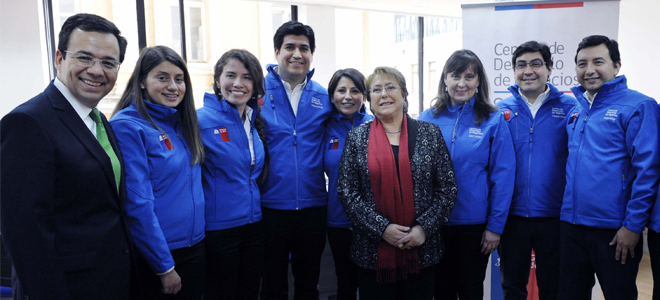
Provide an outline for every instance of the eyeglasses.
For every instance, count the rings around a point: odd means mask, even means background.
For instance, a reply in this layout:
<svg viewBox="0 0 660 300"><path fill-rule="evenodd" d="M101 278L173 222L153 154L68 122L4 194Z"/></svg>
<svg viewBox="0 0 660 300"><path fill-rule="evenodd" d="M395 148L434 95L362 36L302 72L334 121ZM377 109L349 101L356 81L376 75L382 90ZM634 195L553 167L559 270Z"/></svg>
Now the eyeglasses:
<svg viewBox="0 0 660 300"><path fill-rule="evenodd" d="M117 71L121 63L113 59L100 59L83 53L77 52L65 51L63 52L71 54L73 58L77 60L80 66L83 66L88 68L93 66L97 60L99 61L101 66L104 70L111 71Z"/></svg>
<svg viewBox="0 0 660 300"><path fill-rule="evenodd" d="M379 87L371 89L370 92L374 94L381 94L384 89L386 93L389 94L393 93L395 91L399 90L400 88L394 85L389 85L385 87L385 89Z"/></svg>
<svg viewBox="0 0 660 300"><path fill-rule="evenodd" d="M528 63L524 61L520 61L516 63L515 68L518 70L522 70L526 69L528 65L533 69L536 70L540 68L545 65L545 62L544 62L539 59L535 59Z"/></svg>

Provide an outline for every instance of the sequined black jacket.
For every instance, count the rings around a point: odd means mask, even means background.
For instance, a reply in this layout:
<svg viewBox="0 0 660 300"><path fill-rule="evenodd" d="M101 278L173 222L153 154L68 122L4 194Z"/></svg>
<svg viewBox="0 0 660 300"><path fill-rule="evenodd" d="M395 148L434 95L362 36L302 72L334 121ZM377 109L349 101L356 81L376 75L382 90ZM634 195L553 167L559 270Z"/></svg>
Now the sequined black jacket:
<svg viewBox="0 0 660 300"><path fill-rule="evenodd" d="M408 117L408 134L409 140L410 158L413 186L413 194L416 223L421 225L426 236L426 242L418 248L419 269L437 264L442 256L442 245L440 229L447 221L456 200L457 190L453 169L448 150L439 128L435 125ZM340 164L337 190L342 204L353 223L354 232L350 252L351 258L357 266L367 269L376 270L378 245L382 242L381 236L390 221L376 211L367 163L369 135L372 123L370 122L352 130L348 133Z"/></svg>

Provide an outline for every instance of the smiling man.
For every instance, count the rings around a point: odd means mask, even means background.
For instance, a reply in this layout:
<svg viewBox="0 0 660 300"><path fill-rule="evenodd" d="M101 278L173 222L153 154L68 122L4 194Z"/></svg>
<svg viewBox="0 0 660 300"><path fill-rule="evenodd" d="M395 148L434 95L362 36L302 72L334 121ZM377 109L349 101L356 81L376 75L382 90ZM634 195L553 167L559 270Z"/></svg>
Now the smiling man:
<svg viewBox="0 0 660 300"><path fill-rule="evenodd" d="M553 65L549 46L533 41L528 41L517 47L512 58L516 83L508 89L514 95L497 103L503 112L512 136L516 153L516 178L513 199L498 251L501 259L502 286L505 299L527 299L527 285L530 271L531 251L535 252L537 279L540 300L557 299L559 274L559 217L565 183L565 169L568 152L565 124L570 112L579 106L576 100L560 91L548 81Z"/></svg>
<svg viewBox="0 0 660 300"><path fill-rule="evenodd" d="M326 89L311 79L313 73L310 68L315 48L315 38L312 28L299 22L289 21L281 26L274 35L274 50L278 65L267 65L268 74L265 78L266 91L262 102L262 114L267 124L267 142L271 159L268 181L262 191L263 223L265 230L265 261L261 294L261 300L288 299L288 264L290 259L294 277L295 299L318 299L319 295L317 287L320 273L320 262L325 243L327 199L326 185L323 167L323 137L326 123L331 111L331 104Z"/></svg>
<svg viewBox="0 0 660 300"><path fill-rule="evenodd" d="M582 106L580 110L572 114L567 123L569 156L567 160L566 185L561 211L560 282L560 296L556 299L590 299L596 273L606 299L637 299L636 277L643 250L640 236L649 219L649 212L655 200L658 182L659 158L658 146L659 112L658 105L654 99L628 88L625 76L617 76L622 66L617 42L606 37L594 35L584 38L579 45L575 59L577 76L581 85L571 89Z"/></svg>
<svg viewBox="0 0 660 300"><path fill-rule="evenodd" d="M58 73L57 78L40 94L16 108L1 120L1 165L2 237L15 270L15 299L128 299L130 272L130 243L123 211L124 189L122 171L122 157L112 129L95 107L114 87L120 63L123 59L127 43L115 25L98 15L78 14L67 19L61 29L55 63Z"/></svg>

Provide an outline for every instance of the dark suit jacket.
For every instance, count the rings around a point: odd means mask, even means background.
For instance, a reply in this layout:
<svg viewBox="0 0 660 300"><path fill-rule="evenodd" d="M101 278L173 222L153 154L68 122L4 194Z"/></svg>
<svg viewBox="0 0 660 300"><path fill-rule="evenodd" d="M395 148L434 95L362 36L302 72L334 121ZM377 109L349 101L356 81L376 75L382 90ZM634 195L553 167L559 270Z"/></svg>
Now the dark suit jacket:
<svg viewBox="0 0 660 300"><path fill-rule="evenodd" d="M127 299L129 292L130 264L130 241L123 213L125 188L123 187L124 175L122 174L120 193L118 193L110 160L99 143L66 99L51 82L45 91L15 109L4 117L0 123L0 161L1 171L0 188L2 237L19 279L24 295L30 299ZM123 160L115 136L107 121L103 118L110 142L123 166Z"/></svg>

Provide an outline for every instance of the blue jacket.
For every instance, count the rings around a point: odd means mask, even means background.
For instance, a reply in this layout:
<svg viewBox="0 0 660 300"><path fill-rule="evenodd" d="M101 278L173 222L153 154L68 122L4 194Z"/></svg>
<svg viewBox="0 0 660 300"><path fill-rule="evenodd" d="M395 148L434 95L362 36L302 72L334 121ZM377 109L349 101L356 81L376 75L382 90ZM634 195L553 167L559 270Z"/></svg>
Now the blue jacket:
<svg viewBox="0 0 660 300"><path fill-rule="evenodd" d="M474 97L462 106L449 107L436 117L433 113L433 109L426 109L417 119L433 123L439 126L449 149L456 176L458 191L457 200L449 219L448 225L463 225L487 223L486 229L493 232L502 234L507 218L513 192L515 169L515 154L511 135L501 112L492 112L488 120L483 120L480 126L475 125L476 120L473 110Z"/></svg>
<svg viewBox="0 0 660 300"><path fill-rule="evenodd" d="M328 203L327 224L331 227L336 227L351 228L352 224L342 205L338 197L337 187L338 171L347 133L352 129L370 120L373 120L373 116L365 112L365 105L363 105L360 111L355 113L354 117L353 124L342 114L333 107L333 113L327 125L325 133L324 158L324 169L328 179Z"/></svg>
<svg viewBox="0 0 660 300"><path fill-rule="evenodd" d="M277 65L267 65L268 74L265 78L266 93L263 99L262 114L267 124L267 142L271 159L268 179L261 198L263 207L282 210L296 210L327 205L327 195L325 177L323 171L323 149L325 145L323 137L326 123L330 115L332 106L326 89L311 79L313 71L307 73L307 83L302 93L298 107L297 116L293 112L287 93L280 77L274 69Z"/></svg>
<svg viewBox="0 0 660 300"><path fill-rule="evenodd" d="M565 94L552 85L548 83L550 91L548 97L538 110L536 116L532 117L529 107L519 93L518 85L510 86L509 91L514 95L497 103L503 113L513 139L516 153L516 177L513 197L509 214L524 217L550 217L559 218L566 181L566 161L568 154L568 137L565 126L569 113L579 105L575 98Z"/></svg>
<svg viewBox="0 0 660 300"><path fill-rule="evenodd" d="M649 220L649 213L656 197L658 183L659 155L658 150L659 108L655 100L638 92L627 88L625 76L618 76L614 80L604 83L597 94L591 108L583 95L585 89L580 86L571 89L583 108L572 114L567 123L567 128L569 136L566 185L560 219L573 224L612 229L623 227L640 234Z"/></svg>
<svg viewBox="0 0 660 300"><path fill-rule="evenodd" d="M206 207L206 230L222 230L260 221L262 217L260 195L257 179L261 173L264 164L265 154L263 144L254 125L257 114L257 100L251 100L247 103L252 109L251 123L255 161L255 165L251 168L251 157L247 135L237 109L225 100L219 101L217 96L212 93L206 93L204 99L204 107L197 111L202 141L205 147L205 161L202 166L203 184Z"/></svg>
<svg viewBox="0 0 660 300"><path fill-rule="evenodd" d="M122 110L113 117L110 123L116 135L124 157L126 178L126 210L130 230L137 248L155 273L163 273L175 265L169 250L192 246L204 239L204 200L202 188L201 168L199 164L190 165L191 159L190 153L179 124L179 115L176 109L145 102L151 117L156 124L167 134L167 138L147 120L142 118L133 104Z"/></svg>

